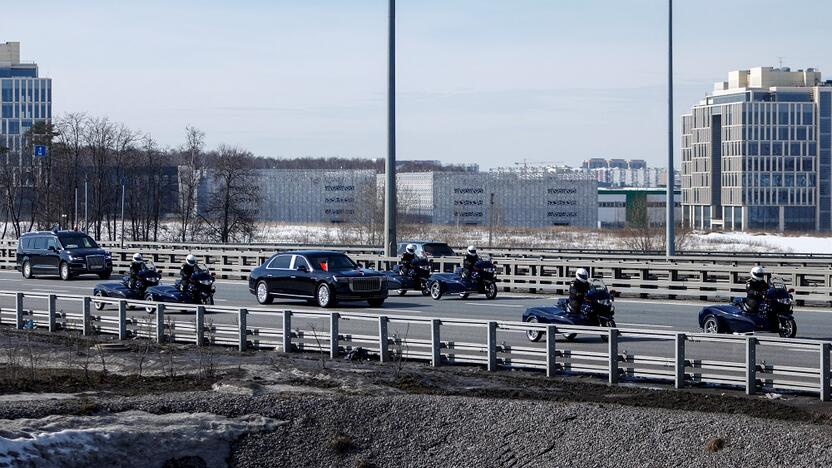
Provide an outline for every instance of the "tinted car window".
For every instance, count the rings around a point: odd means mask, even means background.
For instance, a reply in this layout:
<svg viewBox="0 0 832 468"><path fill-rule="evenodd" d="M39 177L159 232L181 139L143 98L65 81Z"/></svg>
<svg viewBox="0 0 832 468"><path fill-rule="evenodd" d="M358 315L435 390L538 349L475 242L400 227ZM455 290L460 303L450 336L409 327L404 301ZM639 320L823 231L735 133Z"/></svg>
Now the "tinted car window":
<svg viewBox="0 0 832 468"><path fill-rule="evenodd" d="M22 245L22 249L28 250L32 249L33 242L33 238L32 237L29 237L21 239Z"/></svg>
<svg viewBox="0 0 832 468"><path fill-rule="evenodd" d="M86 235L82 234L71 234L69 235L63 235L59 237L61 243L63 247L67 249L86 248L98 248L98 246L94 240L90 237Z"/></svg>
<svg viewBox="0 0 832 468"><path fill-rule="evenodd" d="M279 255L272 260L268 266L268 268L275 269L289 269L292 256L288 255Z"/></svg>
<svg viewBox="0 0 832 468"><path fill-rule="evenodd" d="M47 245L47 238L42 236L39 236L34 238L34 244L33 248L36 250L45 250Z"/></svg>
<svg viewBox="0 0 832 468"><path fill-rule="evenodd" d="M455 254L453 250L445 243L427 243L422 246L423 248L423 252L431 256L437 257L442 256L454 256Z"/></svg>
<svg viewBox="0 0 832 468"><path fill-rule="evenodd" d="M300 266L305 266L308 271L309 267L308 262L301 256L295 256L294 268L296 269Z"/></svg>
<svg viewBox="0 0 832 468"><path fill-rule="evenodd" d="M348 256L341 254L315 254L313 255L307 255L307 259L312 263L313 268L324 271L339 271L356 269L356 265Z"/></svg>
<svg viewBox="0 0 832 468"><path fill-rule="evenodd" d="M49 237L47 241L47 249L51 247L57 250L59 246L56 238L52 237Z"/></svg>

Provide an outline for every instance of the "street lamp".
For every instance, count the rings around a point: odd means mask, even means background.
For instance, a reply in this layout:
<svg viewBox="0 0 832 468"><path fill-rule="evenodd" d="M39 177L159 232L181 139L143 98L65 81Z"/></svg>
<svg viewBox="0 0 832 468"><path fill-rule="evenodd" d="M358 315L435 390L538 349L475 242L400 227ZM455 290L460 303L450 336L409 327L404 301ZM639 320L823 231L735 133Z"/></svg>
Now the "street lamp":
<svg viewBox="0 0 832 468"><path fill-rule="evenodd" d="M388 106L387 157L385 167L385 175L386 179L385 188L384 249L384 253L388 256L395 256L397 251L396 244L396 211L397 207L396 200L395 156L396 146L395 111L395 0L389 0L388 37Z"/></svg>
<svg viewBox="0 0 832 468"><path fill-rule="evenodd" d="M674 167L673 128L673 47L672 43L673 39L672 27L673 23L672 6L672 0L668 0L668 107L667 164L666 223L666 255L668 258L675 255L675 172Z"/></svg>

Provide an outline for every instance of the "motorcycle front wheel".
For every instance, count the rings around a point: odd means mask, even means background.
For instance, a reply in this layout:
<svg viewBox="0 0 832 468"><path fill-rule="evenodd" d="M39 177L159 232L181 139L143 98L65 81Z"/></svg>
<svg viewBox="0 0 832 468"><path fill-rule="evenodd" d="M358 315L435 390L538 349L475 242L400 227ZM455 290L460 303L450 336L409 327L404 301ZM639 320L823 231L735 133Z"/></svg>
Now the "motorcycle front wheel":
<svg viewBox="0 0 832 468"><path fill-rule="evenodd" d="M781 319L779 322L779 336L786 338L795 338L797 331L797 326L795 320L791 318L786 319Z"/></svg>

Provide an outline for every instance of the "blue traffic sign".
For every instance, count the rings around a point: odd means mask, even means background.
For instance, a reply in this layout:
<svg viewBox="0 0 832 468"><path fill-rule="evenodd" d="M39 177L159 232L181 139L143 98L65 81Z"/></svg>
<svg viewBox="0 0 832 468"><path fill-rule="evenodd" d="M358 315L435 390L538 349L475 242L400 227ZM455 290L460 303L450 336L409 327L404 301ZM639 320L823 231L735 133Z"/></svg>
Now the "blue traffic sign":
<svg viewBox="0 0 832 468"><path fill-rule="evenodd" d="M35 145L34 148L34 156L39 157L43 157L47 156L47 146L43 145Z"/></svg>

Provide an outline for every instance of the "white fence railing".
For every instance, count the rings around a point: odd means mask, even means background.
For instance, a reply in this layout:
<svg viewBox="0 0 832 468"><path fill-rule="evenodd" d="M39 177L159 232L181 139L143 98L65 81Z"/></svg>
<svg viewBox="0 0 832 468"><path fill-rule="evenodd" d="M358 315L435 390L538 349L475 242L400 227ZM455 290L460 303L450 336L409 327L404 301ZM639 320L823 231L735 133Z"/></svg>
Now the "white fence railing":
<svg viewBox="0 0 832 468"><path fill-rule="evenodd" d="M239 349L270 349L286 352L304 351L322 353L334 358L358 347L375 355L383 362L406 359L424 361L434 366L459 363L482 365L489 371L505 368L541 369L549 376L559 373L580 373L604 376L613 385L621 380L644 379L667 382L678 388L691 385L709 384L743 388L749 394L762 390L787 390L818 395L824 402L830 400L830 342L824 341L754 336L712 335L627 328L605 328L526 323L522 322L372 314L361 312L300 311L188 305L112 299L74 295L0 291L0 300L13 298L14 307L0 307L0 323L18 328L43 328L50 331L75 330L85 335L104 334L126 339L133 337L205 345L233 346ZM585 343L557 341L549 337L572 333L582 336L603 336L606 341L588 350ZM660 343L661 355L647 355L623 350L621 346L645 341ZM775 357L788 352L798 352L815 365L798 366L778 364ZM527 342L524 336L530 330L544 331L548 338L541 342ZM693 346L720 347L711 354L693 350ZM153 310L153 314L134 314L133 308ZM230 315L230 323L217 323L214 318ZM96 305L114 308L110 311L98 311ZM738 350L742 360L729 360ZM762 352L770 356L763 359L757 358ZM457 335L468 341L455 341Z"/></svg>

